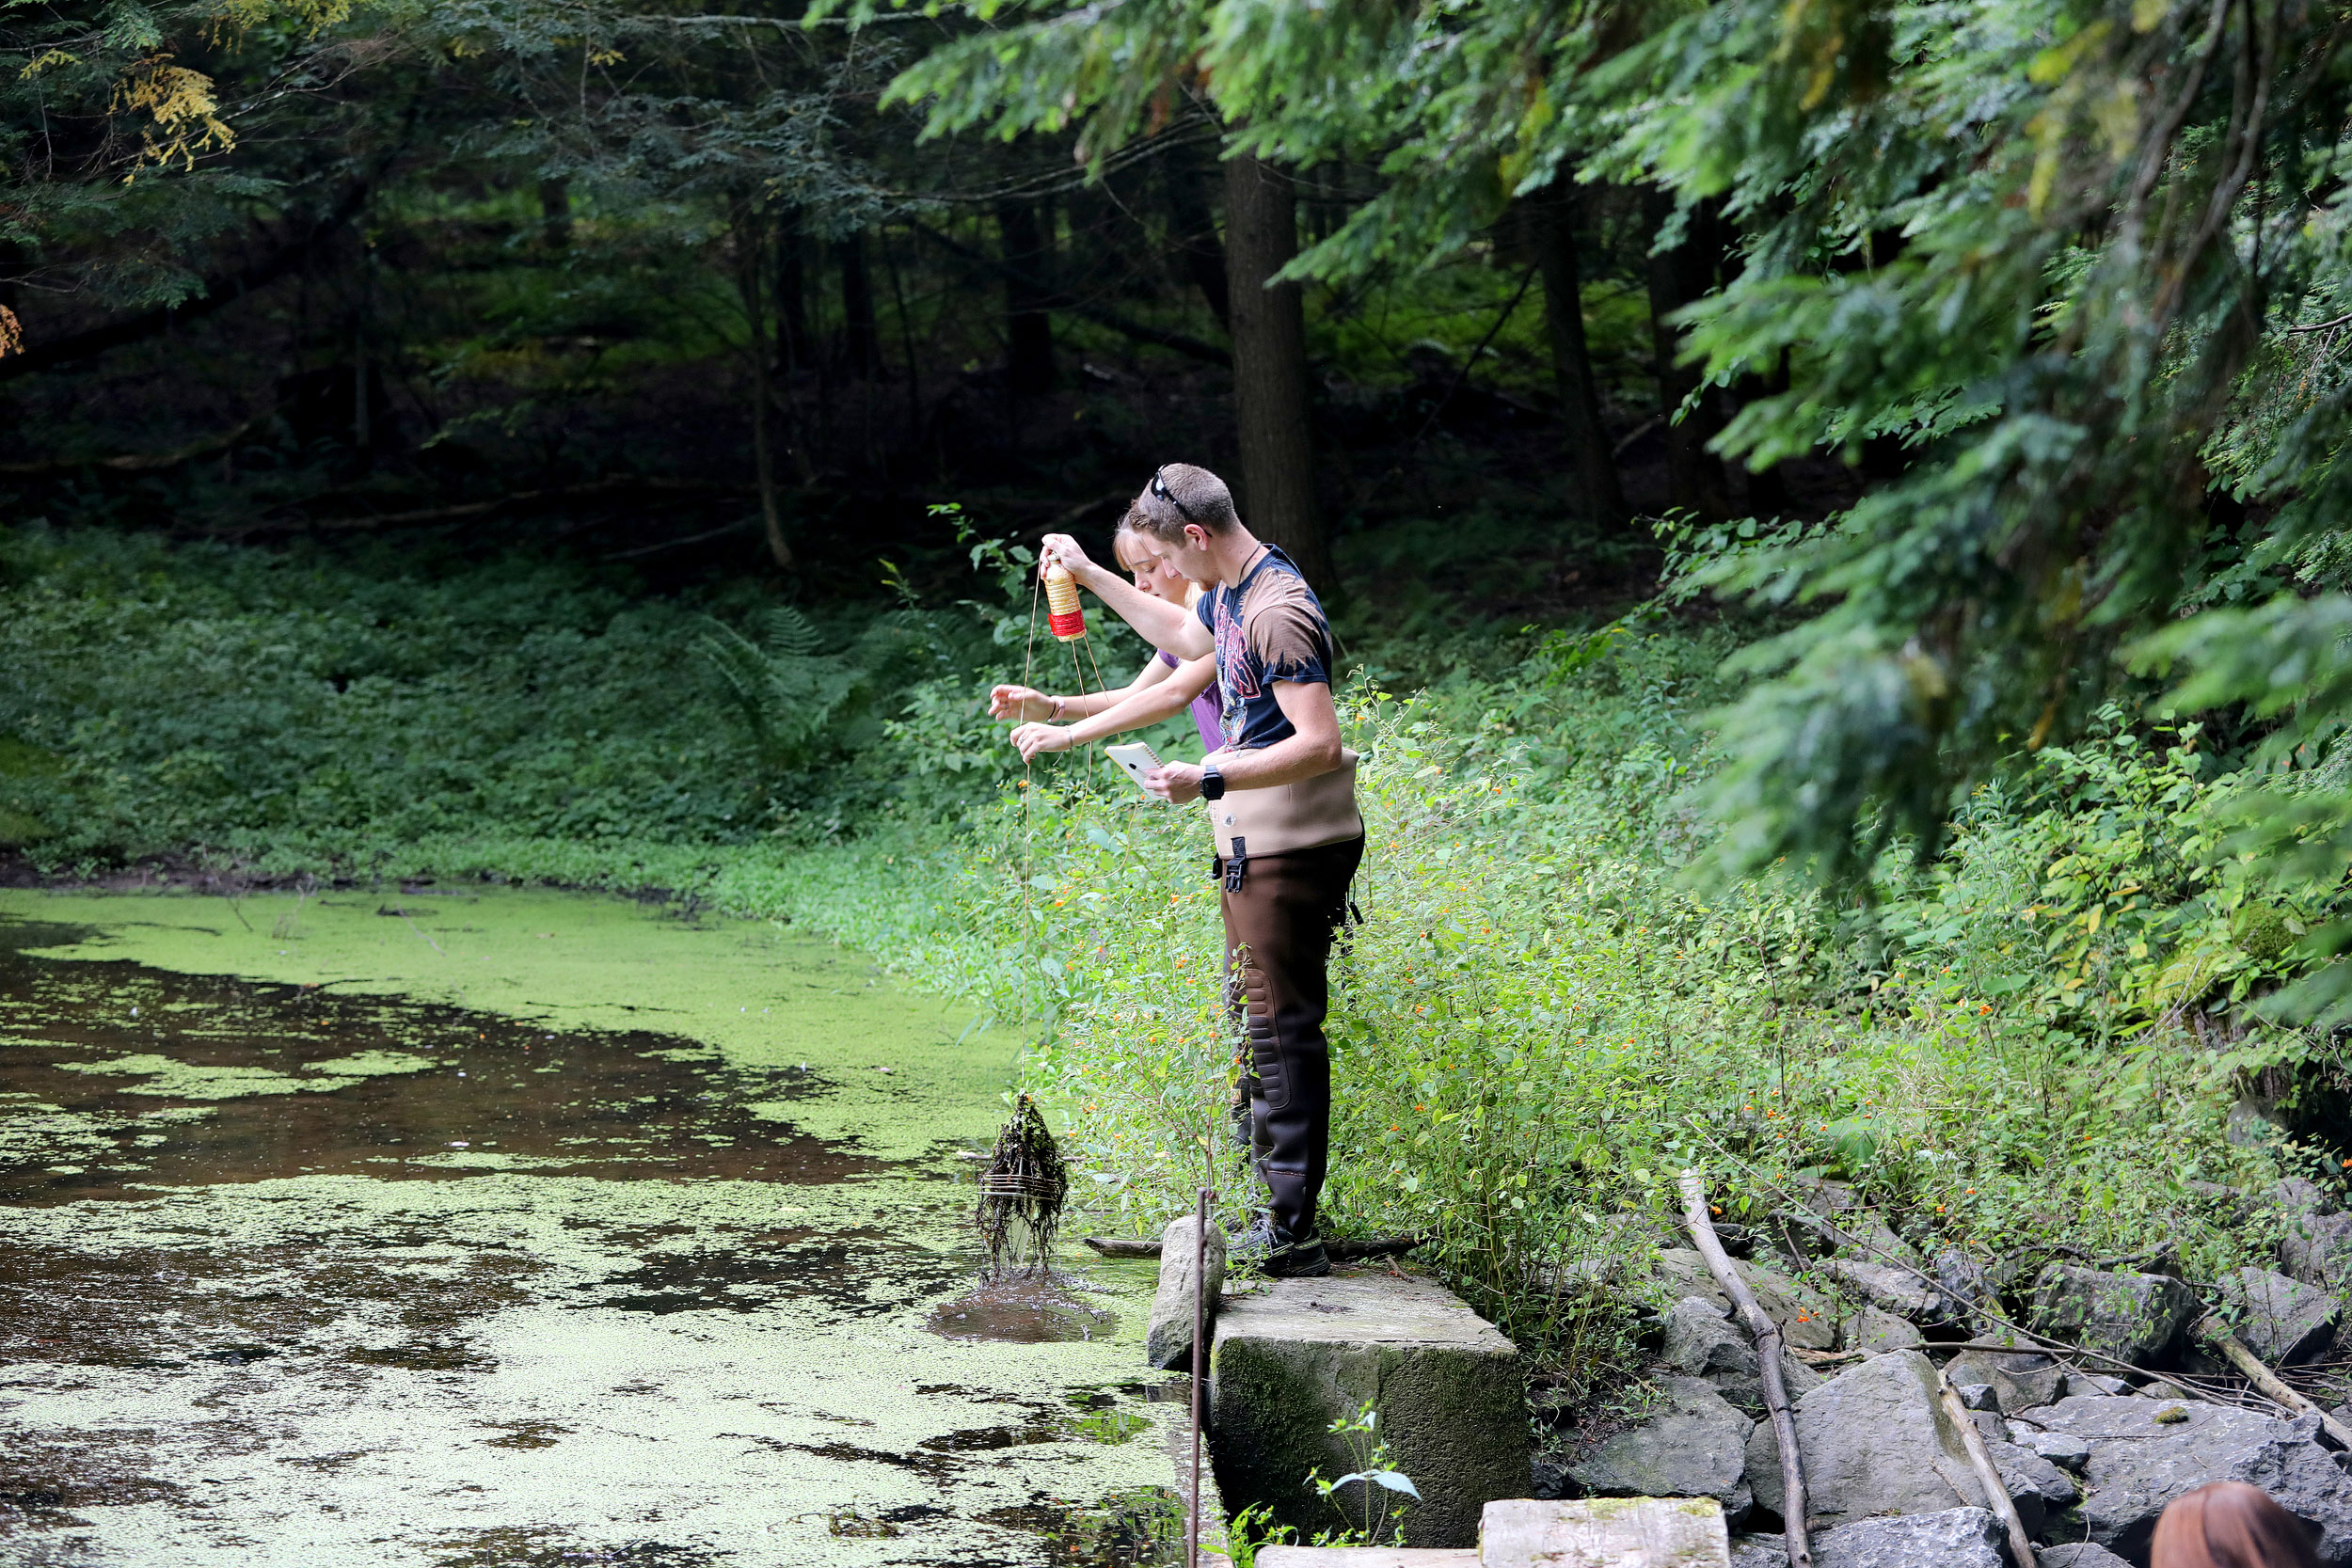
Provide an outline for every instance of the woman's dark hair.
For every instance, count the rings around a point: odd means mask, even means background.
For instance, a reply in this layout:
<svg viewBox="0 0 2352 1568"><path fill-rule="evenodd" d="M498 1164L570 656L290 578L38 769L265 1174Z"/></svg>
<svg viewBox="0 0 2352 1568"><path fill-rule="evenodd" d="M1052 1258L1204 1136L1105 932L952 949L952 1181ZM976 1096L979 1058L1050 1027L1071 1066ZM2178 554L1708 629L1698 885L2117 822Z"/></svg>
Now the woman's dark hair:
<svg viewBox="0 0 2352 1568"><path fill-rule="evenodd" d="M2154 1530L2151 1568L2318 1568L2310 1527L2256 1487L2242 1481L2211 1483L2182 1496L2166 1508Z"/></svg>

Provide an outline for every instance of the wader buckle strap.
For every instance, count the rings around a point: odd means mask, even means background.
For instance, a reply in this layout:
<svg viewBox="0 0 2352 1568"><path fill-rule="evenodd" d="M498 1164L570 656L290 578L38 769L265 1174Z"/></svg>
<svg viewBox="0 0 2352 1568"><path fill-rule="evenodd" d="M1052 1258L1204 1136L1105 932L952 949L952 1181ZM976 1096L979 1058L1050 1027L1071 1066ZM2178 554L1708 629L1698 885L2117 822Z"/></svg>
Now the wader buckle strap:
<svg viewBox="0 0 2352 1568"><path fill-rule="evenodd" d="M1237 836L1232 840L1233 854L1225 860L1223 887L1230 892L1237 892L1242 888L1246 875L1247 858L1246 838Z"/></svg>

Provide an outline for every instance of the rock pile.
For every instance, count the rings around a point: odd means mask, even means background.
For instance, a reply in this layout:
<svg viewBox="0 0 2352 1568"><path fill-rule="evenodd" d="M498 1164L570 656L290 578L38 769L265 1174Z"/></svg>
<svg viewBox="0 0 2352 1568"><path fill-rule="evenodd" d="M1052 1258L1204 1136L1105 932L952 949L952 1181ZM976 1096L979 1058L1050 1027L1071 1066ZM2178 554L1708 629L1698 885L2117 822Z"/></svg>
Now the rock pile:
<svg viewBox="0 0 2352 1568"><path fill-rule="evenodd" d="M2352 1290L2352 1221L2315 1185L2289 1181L2263 1198L2288 1217L2275 1269L2249 1267L2196 1286L2165 1259L2062 1259L2027 1271L1951 1250L1923 1255L1835 1182L1820 1182L1787 1212L1739 1235L1737 1269L1788 1339L1784 1367L1809 1493L1807 1522L1819 1568L2003 1568L2008 1542L1939 1390L1939 1368L1958 1394L2046 1568L2145 1568L2155 1519L2174 1497L2214 1480L2249 1481L2312 1525L2323 1564L2352 1567L2352 1456L2338 1452L2313 1415L2288 1419L2259 1397L2230 1405L2193 1395L2185 1383L2231 1372L2195 1329L2210 1312L2272 1368L2352 1358L2344 1306ZM1734 1532L1733 1568L1784 1568L1778 1446L1763 1406L1756 1349L1694 1251L1656 1247L1645 1340L1656 1366L1627 1407L1554 1429L1534 1454L1535 1497L1684 1496L1717 1498ZM2017 1342L2002 1319L2092 1354L2058 1357L2031 1349L1959 1348L1959 1341Z"/></svg>

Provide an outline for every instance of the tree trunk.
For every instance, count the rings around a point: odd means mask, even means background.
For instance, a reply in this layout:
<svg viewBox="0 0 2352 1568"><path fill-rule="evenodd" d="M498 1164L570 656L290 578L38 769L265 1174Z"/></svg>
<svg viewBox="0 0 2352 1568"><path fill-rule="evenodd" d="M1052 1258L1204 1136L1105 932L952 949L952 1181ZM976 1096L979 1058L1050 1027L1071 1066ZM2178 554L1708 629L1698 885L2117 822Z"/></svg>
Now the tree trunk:
<svg viewBox="0 0 2352 1568"><path fill-rule="evenodd" d="M1180 151L1162 161L1179 263L1184 278L1199 290L1220 325L1231 331L1227 264L1203 192L1204 175L1189 151Z"/></svg>
<svg viewBox="0 0 2352 1568"><path fill-rule="evenodd" d="M733 216L738 288L749 328L749 357L753 379L752 436L755 476L766 539L775 564L787 570L793 565L793 556L783 531L771 437L771 348L767 322L766 220L743 201L736 206Z"/></svg>
<svg viewBox="0 0 2352 1568"><path fill-rule="evenodd" d="M1041 232L1038 206L1026 203L1005 203L997 211L1004 263L1008 338L1008 388L1015 397L1037 396L1052 389L1056 380L1051 322L1045 307L1051 295L1049 256Z"/></svg>
<svg viewBox="0 0 2352 1568"><path fill-rule="evenodd" d="M918 352L898 258L886 228L881 237L883 258L891 284L907 370L907 420L906 443L911 450L919 442L922 429L922 399Z"/></svg>
<svg viewBox="0 0 2352 1568"><path fill-rule="evenodd" d="M1545 310L1565 427L1566 456L1572 471L1572 499L1583 521L1608 528L1625 521L1627 506L1611 442L1603 421L1584 329L1576 228L1580 208L1565 179L1532 199L1529 230L1545 290Z"/></svg>
<svg viewBox="0 0 2352 1568"><path fill-rule="evenodd" d="M538 182L537 193L542 214L542 232L550 248L559 250L568 247L571 240L571 201L567 179L557 176L542 178Z"/></svg>
<svg viewBox="0 0 2352 1568"><path fill-rule="evenodd" d="M788 374L811 364L809 326L806 305L807 289L800 213L798 208L785 208L778 217L775 293L777 316L777 348L774 362Z"/></svg>
<svg viewBox="0 0 2352 1568"><path fill-rule="evenodd" d="M1686 415L1681 410L1700 383L1693 370L1677 362L1680 334L1666 318L1712 290L1722 252L1721 223L1710 205L1703 204L1689 214L1684 240L1671 250L1650 254L1647 269L1657 380L1666 428L1670 495L1673 504L1712 519L1729 515L1730 506L1723 464L1706 446L1723 425L1713 397L1701 397ZM1654 188L1645 193L1645 207L1650 231L1657 234L1675 212L1672 198Z"/></svg>
<svg viewBox="0 0 2352 1568"><path fill-rule="evenodd" d="M850 378L860 380L869 378L879 368L879 338L871 282L863 231L852 231L836 244L840 272L845 322L845 352Z"/></svg>
<svg viewBox="0 0 2352 1568"><path fill-rule="evenodd" d="M1311 584L1327 595L1336 586L1316 508L1311 445L1311 411L1304 337L1302 290L1294 282L1268 287L1268 281L1296 254L1295 200L1292 178L1277 166L1242 154L1226 161L1226 249L1245 520L1254 533L1287 551Z"/></svg>

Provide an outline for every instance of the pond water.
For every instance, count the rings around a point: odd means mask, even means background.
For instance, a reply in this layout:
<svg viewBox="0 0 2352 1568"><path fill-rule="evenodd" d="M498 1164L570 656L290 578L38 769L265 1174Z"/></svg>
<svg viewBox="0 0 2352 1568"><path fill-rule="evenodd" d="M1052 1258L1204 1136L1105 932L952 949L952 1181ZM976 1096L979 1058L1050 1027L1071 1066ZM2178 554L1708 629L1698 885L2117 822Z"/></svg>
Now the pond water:
<svg viewBox="0 0 2352 1568"><path fill-rule="evenodd" d="M0 894L0 1559L22 1564L633 1565L1157 1563L1182 1560L1169 1455L1182 1388L1140 1371L1151 1265L1096 1262L1055 1279L981 1288L968 1215L973 1164L1004 1116L1011 1044L881 978L866 960L771 926L700 918L618 899L505 889L414 885L314 895Z"/></svg>

